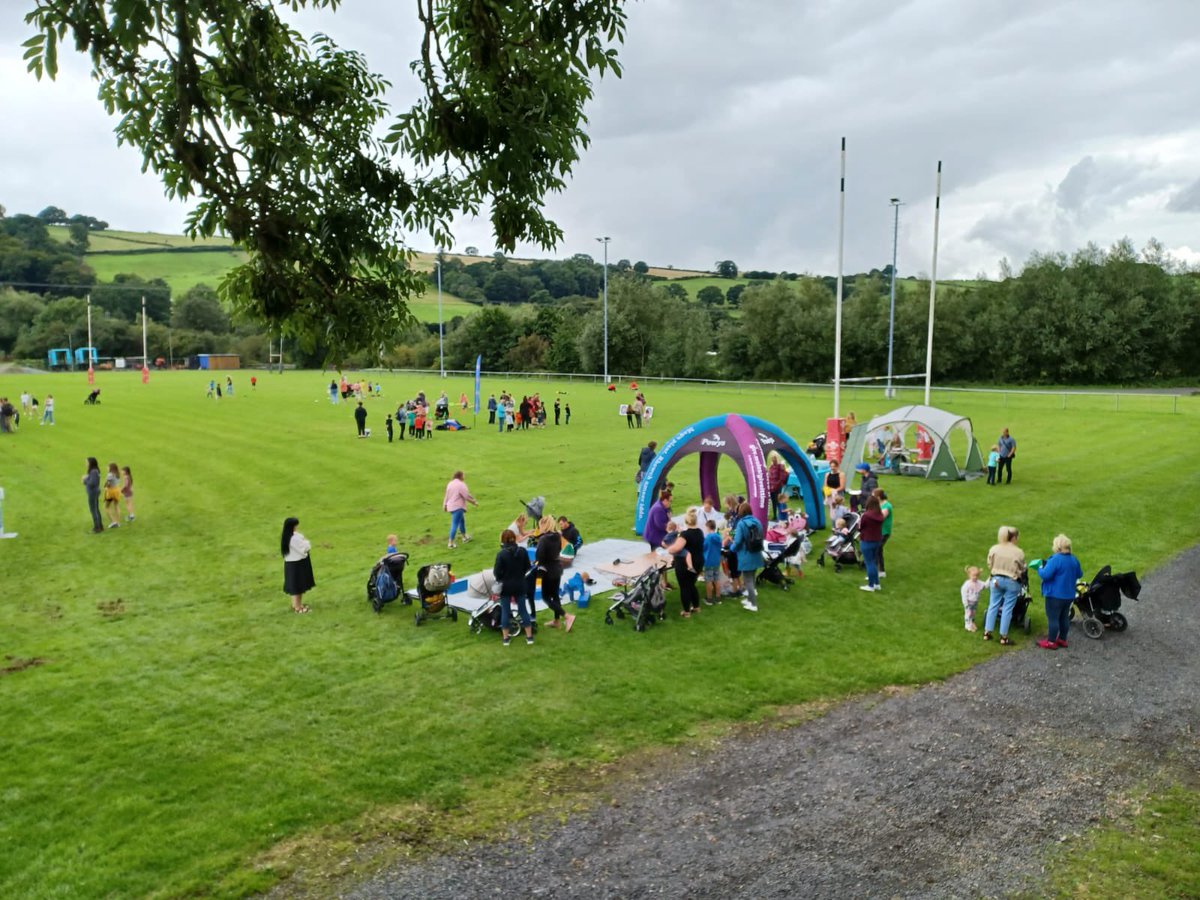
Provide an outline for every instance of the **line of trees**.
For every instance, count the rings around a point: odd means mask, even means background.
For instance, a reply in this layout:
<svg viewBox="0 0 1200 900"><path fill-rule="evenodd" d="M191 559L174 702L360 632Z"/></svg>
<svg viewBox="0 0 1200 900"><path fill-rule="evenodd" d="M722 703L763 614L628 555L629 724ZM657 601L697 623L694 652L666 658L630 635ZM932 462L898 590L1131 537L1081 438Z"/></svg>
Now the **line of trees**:
<svg viewBox="0 0 1200 900"><path fill-rule="evenodd" d="M457 258L444 258L442 262L442 289L467 301L507 304L531 303L544 304L573 297L598 297L603 281L603 266L587 254L577 254L566 260L539 260L529 263L516 263L497 253L490 259L468 264ZM632 263L625 258L610 265L610 274L634 274L648 278L649 266L643 261ZM436 284L436 270L429 275L429 283Z"/></svg>
<svg viewBox="0 0 1200 900"><path fill-rule="evenodd" d="M1153 240L1141 254L1125 239L1106 251L1091 244L1073 254L1035 254L1020 273L973 288L939 287L935 319L934 377L941 382L1096 384L1200 377L1200 274L1179 272ZM828 382L833 377L835 317L834 292L822 277L797 277L752 284L740 292L740 315L685 300L671 286L617 273L609 281L609 372L633 375ZM493 305L469 319L450 322L445 341L446 363L449 368L469 368L480 352L488 368L593 373L603 370L603 316L598 302L577 296L557 306L515 312ZM849 376L886 374L889 320L889 271L856 275L844 297L842 371ZM925 371L929 283L917 280L897 295L893 371L898 375ZM438 337L423 330L411 333L389 360L396 366L437 366Z"/></svg>
<svg viewBox="0 0 1200 900"><path fill-rule="evenodd" d="M92 342L104 356L140 356L142 348L141 314L145 300L148 350L151 356L179 357L202 352L241 352L249 359L265 359L267 339L253 325L234 326L213 288L199 284L172 301L170 286L161 279L146 279L135 274L118 274L109 282L100 282L83 258L91 225L85 222L70 223L71 239L65 242L52 239L47 223L70 220L63 211L50 206L36 216L20 214L7 217L0 207L0 354L32 359L44 358L50 348L83 346L87 340L87 294L92 302Z"/></svg>
<svg viewBox="0 0 1200 900"><path fill-rule="evenodd" d="M1200 377L1200 273L1182 272L1154 240L1139 253L1127 239L1105 250L1092 244L1072 254L1035 254L1018 274L1002 266L1002 279L972 287L939 287L935 321L934 378L965 383L1119 383ZM628 375L828 382L832 377L835 318L833 278L782 274L770 280L702 289L694 303L681 285L648 277L646 264L622 260L609 268L609 371ZM239 352L248 360L266 359L267 338L255 324L234 323L211 287L200 284L172 301L166 283L123 274L101 285L83 261L81 243L53 241L41 216L4 216L0 209L0 280L64 284L41 291L0 288L0 354L37 359L52 347L81 345L86 337L85 292L92 294L93 340L106 356L141 354L140 303L145 296L151 355ZM484 305L478 313L446 322L444 349L448 368L469 368L480 353L490 369L592 373L603 371L602 266L586 255L521 264L497 255L481 262L443 259L443 288ZM883 375L887 371L890 268L846 277L841 370L847 375ZM896 301L893 369L897 375L924 371L928 282L907 280ZM441 347L436 325L413 324L394 336L384 362L404 368L437 366ZM324 348L319 345L292 356L301 365L325 364ZM347 366L371 364L370 353L341 360Z"/></svg>

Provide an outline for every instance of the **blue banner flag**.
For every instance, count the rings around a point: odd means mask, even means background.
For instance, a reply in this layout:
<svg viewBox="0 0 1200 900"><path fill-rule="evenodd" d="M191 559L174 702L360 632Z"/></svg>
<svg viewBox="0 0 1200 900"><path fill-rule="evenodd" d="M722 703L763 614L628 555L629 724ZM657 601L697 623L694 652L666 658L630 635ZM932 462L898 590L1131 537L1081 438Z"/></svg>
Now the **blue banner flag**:
<svg viewBox="0 0 1200 900"><path fill-rule="evenodd" d="M480 410L480 385L481 373L482 355L478 355L477 358L475 370L474 412L477 416Z"/></svg>

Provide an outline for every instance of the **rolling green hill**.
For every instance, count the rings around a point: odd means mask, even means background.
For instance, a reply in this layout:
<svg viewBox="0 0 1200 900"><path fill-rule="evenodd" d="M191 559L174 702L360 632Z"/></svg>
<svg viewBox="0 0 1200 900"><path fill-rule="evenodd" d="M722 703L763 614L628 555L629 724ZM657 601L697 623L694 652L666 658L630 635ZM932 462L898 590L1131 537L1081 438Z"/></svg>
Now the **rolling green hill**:
<svg viewBox="0 0 1200 900"><path fill-rule="evenodd" d="M170 286L174 297L201 283L216 287L224 275L247 258L245 253L234 249L227 238L193 239L184 236L158 233L107 230L91 233L85 260L101 280L108 281L120 274L133 274L148 279L161 278ZM420 321L435 323L438 319L437 290L430 289L420 298L410 302L409 307ZM443 291L442 314L446 320L468 314L479 306ZM432 271L435 254L418 253L412 264L417 271ZM67 227L50 227L49 232L55 240L66 242L69 236ZM478 261L465 256L464 261Z"/></svg>

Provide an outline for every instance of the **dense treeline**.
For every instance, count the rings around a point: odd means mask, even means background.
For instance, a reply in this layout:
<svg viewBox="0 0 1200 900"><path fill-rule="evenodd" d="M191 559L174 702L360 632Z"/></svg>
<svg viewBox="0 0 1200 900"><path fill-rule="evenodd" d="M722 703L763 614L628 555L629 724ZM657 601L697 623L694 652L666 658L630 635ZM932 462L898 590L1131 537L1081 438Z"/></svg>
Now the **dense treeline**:
<svg viewBox="0 0 1200 900"><path fill-rule="evenodd" d="M934 340L934 378L940 382L1094 384L1200 377L1200 281L1198 275L1176 273L1153 241L1141 256L1126 240L1105 251L1091 245L1073 254L1035 255L1019 274L973 288L938 288ZM740 315L734 318L723 308L690 303L667 285L613 273L609 286L609 371L613 374L825 382L832 380L835 321L834 293L825 278L799 277L752 284L739 294ZM567 304L524 313L491 306L466 321L451 323L444 343L448 368L468 368L481 352L489 369L542 370L595 373L603 370L603 322L600 304L576 297ZM887 373L889 302L887 269L849 278L843 313L842 372L847 377ZM897 295L893 370L897 375L924 372L930 284L920 281ZM392 358L394 365L437 365L437 337L415 332Z"/></svg>
<svg viewBox="0 0 1200 900"><path fill-rule="evenodd" d="M974 287L939 287L935 323L934 376L939 382L1097 384L1200 377L1200 275L1179 272L1153 240L1140 255L1126 239L1106 251L1091 245L1072 254L1034 255L1021 272ZM609 267L609 373L624 375L826 382L832 379L835 319L834 278L743 271L750 284L703 288L693 302L680 284L650 278L646 263L620 260ZM74 221L69 242L53 241L41 216L5 216L0 208L0 282L30 283L29 289L0 289L0 355L39 359L51 347L80 346L86 341L86 292L92 296L93 341L105 356L137 356L141 350L140 302L145 296L151 356L182 356L199 352L238 352L248 361L266 361L268 340L254 325L232 323L212 288L200 284L172 301L167 284L125 274L101 285L83 261L89 225ZM598 373L604 370L603 267L587 255L519 264L499 255L476 263L442 259L443 290L483 305L478 313L446 322L443 343L435 325L417 325L397 337L384 363L398 367L437 367L443 345L448 369L469 369L481 353L488 369ZM842 372L845 377L882 375L887 372L889 267L844 278ZM893 371L900 376L924 371L929 284L909 281L897 295ZM290 347L289 359L305 367L327 363L320 345L307 353ZM366 354L340 361L347 366L369 365L375 360ZM733 261L722 261L728 278L738 273Z"/></svg>
<svg viewBox="0 0 1200 900"><path fill-rule="evenodd" d="M536 303L542 304L573 297L598 297L601 290L603 279L603 266L585 254L577 254L566 260L540 260L529 263L517 263L497 253L490 259L468 264L457 258L445 258L442 262L442 289L468 301L502 304ZM649 267L643 260L633 264L624 258L610 265L610 274L634 274L652 280L647 274ZM436 284L436 270L429 275L429 284Z"/></svg>

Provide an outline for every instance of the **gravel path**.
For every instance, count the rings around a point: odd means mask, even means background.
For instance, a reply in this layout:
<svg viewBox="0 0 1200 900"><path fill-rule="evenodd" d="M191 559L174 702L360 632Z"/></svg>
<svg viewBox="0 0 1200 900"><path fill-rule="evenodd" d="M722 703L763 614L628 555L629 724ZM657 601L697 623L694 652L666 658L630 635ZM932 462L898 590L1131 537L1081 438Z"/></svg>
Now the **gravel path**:
<svg viewBox="0 0 1200 900"><path fill-rule="evenodd" d="M1199 770L1200 670L1195 594L1200 578L1199 546L1146 579L1140 604L1126 603L1130 629L1095 642L1072 630L1070 649L1048 653L1021 636L1021 646L942 684L848 702L809 724L729 739L682 771L678 768L616 788L618 801L560 824L545 824L534 841L518 838L390 869L343 895L356 898L550 897L554 898L727 897L935 897L1000 896L1038 882L1047 851L1064 837L1092 828L1118 793L1156 775ZM1058 684L1056 703L1047 703L1047 685Z"/></svg>

